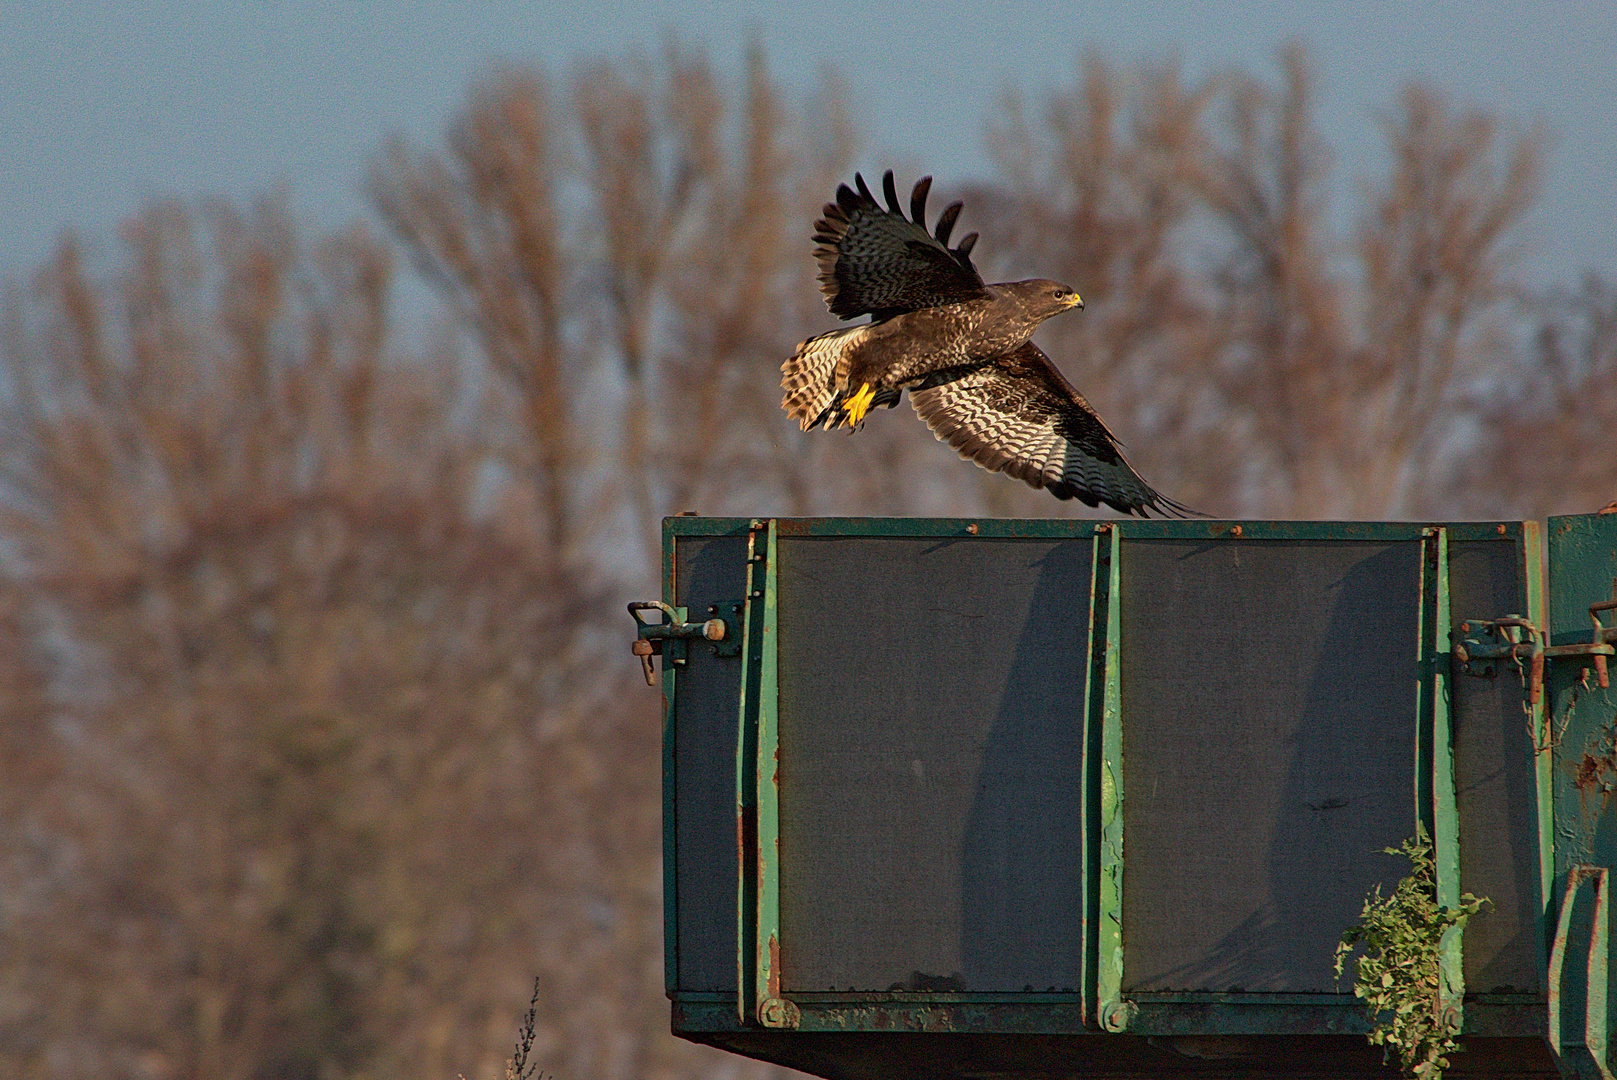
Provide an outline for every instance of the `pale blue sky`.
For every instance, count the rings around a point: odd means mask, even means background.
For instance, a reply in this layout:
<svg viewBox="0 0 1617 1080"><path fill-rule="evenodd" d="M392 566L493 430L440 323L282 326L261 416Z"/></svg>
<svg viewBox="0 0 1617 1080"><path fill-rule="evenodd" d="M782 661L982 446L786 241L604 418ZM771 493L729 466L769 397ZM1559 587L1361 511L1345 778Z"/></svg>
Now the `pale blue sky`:
<svg viewBox="0 0 1617 1080"><path fill-rule="evenodd" d="M1179 55L1193 74L1235 65L1270 75L1276 46L1293 36L1310 44L1319 72L1320 122L1333 149L1335 190L1345 194L1383 167L1373 121L1408 80L1422 80L1463 100L1489 106L1521 126L1541 119L1555 134L1542 206L1527 237L1529 266L1536 281L1572 280L1584 267L1617 274L1617 6L1591 3L1128 4L1017 2L884 5L826 0L787 6L670 0L620 5L591 0L245 0L239 3L63 0L47 3L0 0L0 277L37 266L63 229L76 229L100 251L114 244L112 228L152 196L220 194L241 200L284 183L304 219L331 226L368 211L360 187L366 162L392 131L423 141L437 136L473 78L495 60L535 61L556 73L582 58L656 48L669 30L735 71L749 33L759 33L777 76L806 90L820 65L836 65L853 90L854 115L869 140L862 166L877 171L891 159L955 182L985 173L982 125L1007 84L1035 92L1072 81L1078 56L1090 49L1119 62Z"/></svg>

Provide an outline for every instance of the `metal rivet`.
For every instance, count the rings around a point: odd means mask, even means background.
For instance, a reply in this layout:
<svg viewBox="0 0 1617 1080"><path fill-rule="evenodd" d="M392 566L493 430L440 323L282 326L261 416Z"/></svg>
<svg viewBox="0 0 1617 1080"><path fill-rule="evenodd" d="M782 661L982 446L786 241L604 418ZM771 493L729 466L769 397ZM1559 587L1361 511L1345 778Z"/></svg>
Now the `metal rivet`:
<svg viewBox="0 0 1617 1080"><path fill-rule="evenodd" d="M763 1026L773 1028L797 1028L801 1022L801 1014L794 1002L780 998L768 998L759 1005L759 1020Z"/></svg>
<svg viewBox="0 0 1617 1080"><path fill-rule="evenodd" d="M1126 1029L1130 1014L1130 1009L1127 1002L1118 1001L1112 1003L1103 1010L1102 1017L1103 1028L1111 1032L1121 1032Z"/></svg>

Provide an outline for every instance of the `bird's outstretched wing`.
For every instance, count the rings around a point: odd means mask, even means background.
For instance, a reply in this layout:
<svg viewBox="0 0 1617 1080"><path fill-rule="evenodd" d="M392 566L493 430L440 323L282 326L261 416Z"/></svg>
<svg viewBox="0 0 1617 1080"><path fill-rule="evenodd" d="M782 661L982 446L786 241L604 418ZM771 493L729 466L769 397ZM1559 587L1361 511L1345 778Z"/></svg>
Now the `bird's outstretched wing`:
<svg viewBox="0 0 1617 1080"><path fill-rule="evenodd" d="M856 174L856 190L839 184L835 202L826 204L814 234L822 291L833 315L846 319L869 313L879 320L908 311L985 296L985 284L969 258L978 234L969 234L952 250L947 243L963 204L953 203L939 216L933 235L925 230L925 203L932 179L924 176L915 186L911 198L911 217L906 217L898 202L893 173L889 170L882 179L887 208L877 203L860 175Z"/></svg>
<svg viewBox="0 0 1617 1080"><path fill-rule="evenodd" d="M1201 515L1157 493L1130 467L1104 423L1038 347L1030 342L1007 356L980 366L936 374L911 392L912 405L936 436L985 469L1003 472L1063 499L1075 498L1092 507L1104 503L1121 513L1180 517Z"/></svg>

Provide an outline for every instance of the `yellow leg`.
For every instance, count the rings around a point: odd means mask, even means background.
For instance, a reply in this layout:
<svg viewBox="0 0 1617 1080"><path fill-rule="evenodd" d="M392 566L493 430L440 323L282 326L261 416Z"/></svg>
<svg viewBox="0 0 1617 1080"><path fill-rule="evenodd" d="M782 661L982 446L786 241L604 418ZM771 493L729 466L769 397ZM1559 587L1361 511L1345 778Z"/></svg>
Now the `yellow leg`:
<svg viewBox="0 0 1617 1080"><path fill-rule="evenodd" d="M868 411L875 397L875 391L870 384L866 382L854 396L846 400L844 404L846 421L849 427L853 428L858 426Z"/></svg>

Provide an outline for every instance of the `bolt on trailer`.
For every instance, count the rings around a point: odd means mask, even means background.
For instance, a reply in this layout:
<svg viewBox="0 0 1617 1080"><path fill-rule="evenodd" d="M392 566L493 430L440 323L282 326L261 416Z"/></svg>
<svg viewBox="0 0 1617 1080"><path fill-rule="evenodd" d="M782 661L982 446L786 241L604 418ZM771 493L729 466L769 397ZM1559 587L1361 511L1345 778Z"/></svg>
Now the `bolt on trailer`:
<svg viewBox="0 0 1617 1080"><path fill-rule="evenodd" d="M647 681L663 675L666 982L675 1034L826 1077L935 1076L1378 1075L1394 1069L1365 1038L1376 1022L1332 966L1336 945L1375 890L1389 895L1410 864L1384 853L1414 835L1429 838L1436 903L1453 908L1468 893L1491 902L1437 945L1438 986L1421 1007L1463 1039L1450 1074L1608 1076L1609 871L1617 844L1609 797L1617 781L1617 699L1607 687L1617 583L1617 514L1502 523L668 518L664 528L663 600L631 605Z"/></svg>

